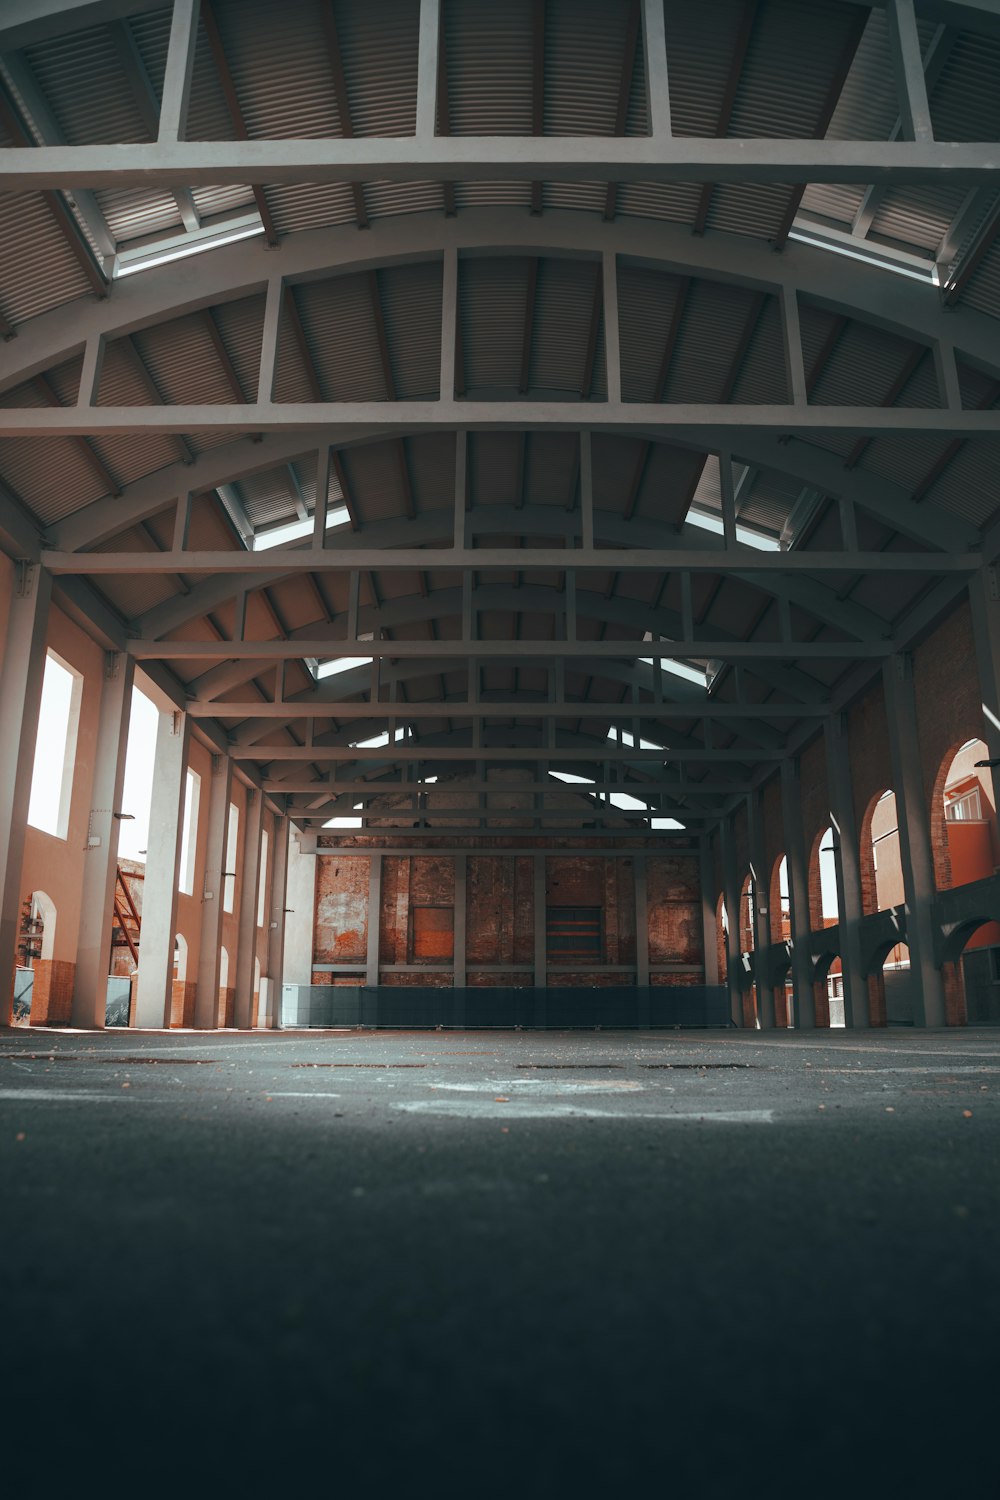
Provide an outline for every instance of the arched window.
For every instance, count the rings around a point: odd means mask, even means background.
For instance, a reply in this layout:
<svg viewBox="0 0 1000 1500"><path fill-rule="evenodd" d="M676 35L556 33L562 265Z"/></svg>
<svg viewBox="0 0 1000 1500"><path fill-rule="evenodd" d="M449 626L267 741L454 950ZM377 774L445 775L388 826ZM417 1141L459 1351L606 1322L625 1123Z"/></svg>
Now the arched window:
<svg viewBox="0 0 1000 1500"><path fill-rule="evenodd" d="M182 934L175 934L175 940L173 977L175 981L184 982L186 978L188 955L188 943Z"/></svg>
<svg viewBox="0 0 1000 1500"><path fill-rule="evenodd" d="M905 904L901 852L899 840L897 804L894 792L890 788L872 799L862 825L862 889L866 913L890 909Z"/></svg>

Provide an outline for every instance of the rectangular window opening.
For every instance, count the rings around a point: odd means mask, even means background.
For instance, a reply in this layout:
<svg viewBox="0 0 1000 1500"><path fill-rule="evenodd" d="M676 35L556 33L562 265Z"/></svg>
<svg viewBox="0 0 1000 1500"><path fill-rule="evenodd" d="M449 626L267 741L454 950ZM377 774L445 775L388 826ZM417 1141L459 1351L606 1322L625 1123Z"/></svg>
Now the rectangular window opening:
<svg viewBox="0 0 1000 1500"><path fill-rule="evenodd" d="M193 894L197 843L197 832L200 798L201 777L191 769L186 772L179 879L178 890L184 894Z"/></svg>
<svg viewBox="0 0 1000 1500"><path fill-rule="evenodd" d="M71 803L83 677L53 652L48 651L46 655L27 821L33 827L63 840L67 838Z"/></svg>
<svg viewBox="0 0 1000 1500"><path fill-rule="evenodd" d="M261 836L259 871L259 880L257 918L257 927L263 927L265 922L266 902L267 890L266 886L269 844L269 836L267 831L263 830Z"/></svg>
<svg viewBox="0 0 1000 1500"><path fill-rule="evenodd" d="M581 960L601 959L603 955L601 908L549 906L546 911L546 951L549 958L557 961L570 962Z"/></svg>
<svg viewBox="0 0 1000 1500"><path fill-rule="evenodd" d="M228 914L234 911L236 884L239 820L239 811L235 804L230 802L224 871L224 909Z"/></svg>

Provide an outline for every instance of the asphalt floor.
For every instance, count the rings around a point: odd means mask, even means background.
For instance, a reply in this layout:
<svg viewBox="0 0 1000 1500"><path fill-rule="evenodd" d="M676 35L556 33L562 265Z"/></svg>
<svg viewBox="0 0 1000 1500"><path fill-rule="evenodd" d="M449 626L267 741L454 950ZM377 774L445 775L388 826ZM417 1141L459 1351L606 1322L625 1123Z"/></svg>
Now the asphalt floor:
<svg viewBox="0 0 1000 1500"><path fill-rule="evenodd" d="M108 1494L421 1495L596 1495L997 1496L1000 1492L1000 1031L827 1033L613 1032L86 1032L10 1030L0 1035L0 1172L4 1257L5 1471L15 1497L76 1494L90 1477Z"/></svg>

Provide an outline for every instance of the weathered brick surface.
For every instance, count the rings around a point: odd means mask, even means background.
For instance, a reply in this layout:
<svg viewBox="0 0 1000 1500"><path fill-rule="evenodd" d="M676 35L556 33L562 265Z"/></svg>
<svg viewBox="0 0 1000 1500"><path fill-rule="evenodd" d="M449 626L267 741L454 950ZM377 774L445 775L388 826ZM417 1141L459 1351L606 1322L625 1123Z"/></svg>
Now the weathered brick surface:
<svg viewBox="0 0 1000 1500"><path fill-rule="evenodd" d="M34 1025L70 1023L72 1012L72 999L76 965L70 961L52 959L44 960L38 959L33 963L34 977L32 991L30 1022Z"/></svg>
<svg viewBox="0 0 1000 1500"><path fill-rule="evenodd" d="M369 859L364 857L343 857L339 855L325 855L317 858L316 913L314 948L314 963L361 963L367 959L368 917Z"/></svg>
<svg viewBox="0 0 1000 1500"><path fill-rule="evenodd" d="M699 877L696 862L689 859L661 857L647 859L646 881L650 964L673 963L704 966ZM673 982L675 976L670 976L667 982Z"/></svg>

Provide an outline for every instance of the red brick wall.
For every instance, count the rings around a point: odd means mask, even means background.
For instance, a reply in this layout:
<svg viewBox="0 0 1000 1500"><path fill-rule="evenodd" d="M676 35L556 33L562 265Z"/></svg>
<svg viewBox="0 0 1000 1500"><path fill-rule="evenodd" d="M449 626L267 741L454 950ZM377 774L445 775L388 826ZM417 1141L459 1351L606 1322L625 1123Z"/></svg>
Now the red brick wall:
<svg viewBox="0 0 1000 1500"><path fill-rule="evenodd" d="M674 983L689 978L692 983L702 982L704 961L700 890L698 866L695 860L662 856L647 859L647 911L650 963L687 965L698 968L701 972L691 976L652 976L652 982Z"/></svg>
<svg viewBox="0 0 1000 1500"><path fill-rule="evenodd" d="M314 946L314 963L362 963L366 961L368 933L368 917L367 913L370 861L367 857L342 857L337 855L317 858L316 901L316 916Z"/></svg>
<svg viewBox="0 0 1000 1500"><path fill-rule="evenodd" d="M70 1023L72 1012L72 999L76 964L63 960L35 960L30 1019L32 1025Z"/></svg>

